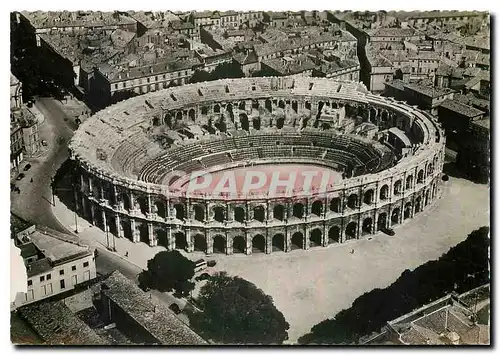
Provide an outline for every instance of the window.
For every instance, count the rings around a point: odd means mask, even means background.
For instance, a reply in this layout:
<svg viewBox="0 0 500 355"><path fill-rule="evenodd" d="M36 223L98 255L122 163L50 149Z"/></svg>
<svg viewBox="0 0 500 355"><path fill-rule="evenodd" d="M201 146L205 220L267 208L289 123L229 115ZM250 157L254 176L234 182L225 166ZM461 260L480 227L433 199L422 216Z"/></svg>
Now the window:
<svg viewBox="0 0 500 355"><path fill-rule="evenodd" d="M118 84L115 84L115 89L118 89Z"/></svg>
<svg viewBox="0 0 500 355"><path fill-rule="evenodd" d="M76 265L73 265L72 267L72 271L76 271Z"/></svg>
<svg viewBox="0 0 500 355"><path fill-rule="evenodd" d="M63 279L61 280L60 281L60 287L61 289L65 289L65 280Z"/></svg>
<svg viewBox="0 0 500 355"><path fill-rule="evenodd" d="M60 270L59 273L59 275L64 275L64 270Z"/></svg>
<svg viewBox="0 0 500 355"><path fill-rule="evenodd" d="M181 72L180 72L177 73L179 78L181 76Z"/></svg>
<svg viewBox="0 0 500 355"><path fill-rule="evenodd" d="M72 278L72 284L73 286L77 284L77 275L73 275Z"/></svg>
<svg viewBox="0 0 500 355"><path fill-rule="evenodd" d="M147 81L147 83L150 83L150 78L148 76Z"/></svg>
<svg viewBox="0 0 500 355"><path fill-rule="evenodd" d="M47 295L51 295L53 293L52 284L50 283L46 285L46 289Z"/></svg>
<svg viewBox="0 0 500 355"><path fill-rule="evenodd" d="M83 265L83 267L88 267L89 266L89 262L84 262Z"/></svg>
<svg viewBox="0 0 500 355"><path fill-rule="evenodd" d="M32 286L32 280L28 280L27 283L28 286Z"/></svg>
<svg viewBox="0 0 500 355"><path fill-rule="evenodd" d="M166 79L166 75L164 73L163 75L163 79Z"/></svg>
<svg viewBox="0 0 500 355"><path fill-rule="evenodd" d="M41 276L40 278L40 282L46 281L45 280L45 276Z"/></svg>
<svg viewBox="0 0 500 355"><path fill-rule="evenodd" d="M47 274L46 277L47 280L51 280L51 274Z"/></svg>
<svg viewBox="0 0 500 355"><path fill-rule="evenodd" d="M155 76L155 81L158 81L158 76Z"/></svg>

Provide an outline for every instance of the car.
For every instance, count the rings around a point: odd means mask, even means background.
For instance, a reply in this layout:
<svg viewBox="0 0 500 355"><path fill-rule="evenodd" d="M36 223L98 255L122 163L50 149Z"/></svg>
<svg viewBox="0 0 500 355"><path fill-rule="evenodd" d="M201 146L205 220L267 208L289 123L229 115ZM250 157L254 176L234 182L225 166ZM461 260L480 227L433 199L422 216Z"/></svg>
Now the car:
<svg viewBox="0 0 500 355"><path fill-rule="evenodd" d="M210 274L206 273L202 273L202 274L195 278L196 281L207 280L211 277Z"/></svg>
<svg viewBox="0 0 500 355"><path fill-rule="evenodd" d="M17 177L16 180L18 180L18 181L24 178L25 176L25 174L24 173L20 173Z"/></svg>
<svg viewBox="0 0 500 355"><path fill-rule="evenodd" d="M27 164L24 168L23 170L26 171L30 170L31 166L31 164Z"/></svg>
<svg viewBox="0 0 500 355"><path fill-rule="evenodd" d="M386 234L390 236L394 236L395 235L395 231L391 228L381 228L381 231Z"/></svg>
<svg viewBox="0 0 500 355"><path fill-rule="evenodd" d="M182 311L179 306L175 303L172 303L169 307L169 309L173 311L176 314L180 314Z"/></svg>
<svg viewBox="0 0 500 355"><path fill-rule="evenodd" d="M47 146L48 144L46 140L42 140L41 142L42 146Z"/></svg>
<svg viewBox="0 0 500 355"><path fill-rule="evenodd" d="M207 266L210 267L214 267L216 265L216 261L214 260L210 260L207 262Z"/></svg>

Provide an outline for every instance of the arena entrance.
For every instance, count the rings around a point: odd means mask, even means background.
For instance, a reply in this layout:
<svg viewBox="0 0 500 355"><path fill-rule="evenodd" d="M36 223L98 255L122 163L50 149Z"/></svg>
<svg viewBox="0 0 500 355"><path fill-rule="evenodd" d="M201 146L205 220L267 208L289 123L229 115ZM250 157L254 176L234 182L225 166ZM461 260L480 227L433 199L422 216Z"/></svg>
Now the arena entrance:
<svg viewBox="0 0 500 355"><path fill-rule="evenodd" d="M263 235L257 234L259 235L255 235L252 239L252 253L261 253L265 252L265 245L266 243L265 238Z"/></svg>
<svg viewBox="0 0 500 355"><path fill-rule="evenodd" d="M233 238L233 253L245 253L246 247L246 243L244 237L240 236L237 236Z"/></svg>
<svg viewBox="0 0 500 355"><path fill-rule="evenodd" d="M197 251L206 252L207 250L207 246L205 236L201 234L198 234L194 236L194 250Z"/></svg>
<svg viewBox="0 0 500 355"><path fill-rule="evenodd" d="M338 226L334 226L330 228L328 234L328 244L339 243L340 241L340 229Z"/></svg>
<svg viewBox="0 0 500 355"><path fill-rule="evenodd" d="M187 248L187 243L185 234L181 232L178 232L174 234L175 242L175 249L184 250L188 249Z"/></svg>
<svg viewBox="0 0 500 355"><path fill-rule="evenodd" d="M302 233L300 232L296 232L292 235L291 244L291 250L302 249L304 249L304 238Z"/></svg>
<svg viewBox="0 0 500 355"><path fill-rule="evenodd" d="M224 237L220 235L216 235L213 240L213 253L218 253L225 254L226 252L226 246L225 239Z"/></svg>
<svg viewBox="0 0 500 355"><path fill-rule="evenodd" d="M322 246L322 232L319 228L315 228L317 229L312 230L310 236L310 247L318 247Z"/></svg>
<svg viewBox="0 0 500 355"><path fill-rule="evenodd" d="M285 251L285 238L283 234L279 233L280 234L275 234L272 239L272 250L273 252L280 251Z"/></svg>

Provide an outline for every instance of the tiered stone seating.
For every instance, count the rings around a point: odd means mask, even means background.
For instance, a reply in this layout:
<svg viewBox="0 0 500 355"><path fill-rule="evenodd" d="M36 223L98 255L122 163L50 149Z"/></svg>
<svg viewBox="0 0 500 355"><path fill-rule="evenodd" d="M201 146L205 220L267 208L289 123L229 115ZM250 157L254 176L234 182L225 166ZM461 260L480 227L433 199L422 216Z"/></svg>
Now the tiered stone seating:
<svg viewBox="0 0 500 355"><path fill-rule="evenodd" d="M225 164L232 162L232 158L228 157L226 152L222 152L224 153L220 153L211 155L201 158L202 164L208 167Z"/></svg>

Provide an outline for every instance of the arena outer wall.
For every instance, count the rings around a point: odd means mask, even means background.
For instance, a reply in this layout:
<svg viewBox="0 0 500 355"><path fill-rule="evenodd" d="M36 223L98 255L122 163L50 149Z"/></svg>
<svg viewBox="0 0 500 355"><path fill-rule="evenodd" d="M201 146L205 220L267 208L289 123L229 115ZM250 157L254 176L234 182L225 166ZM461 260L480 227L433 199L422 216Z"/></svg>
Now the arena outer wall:
<svg viewBox="0 0 500 355"><path fill-rule="evenodd" d="M444 158L445 139L443 130L430 115L404 103L369 93L362 84L314 78L249 78L200 83L159 91L124 101L99 112L80 126L70 145L71 158L76 162L80 183L75 194L78 201L78 211L94 224L118 238L126 237L135 242L144 242L153 247L160 243L170 250L178 248L190 252L198 250L211 254L216 251L231 254L237 251L250 254L259 250L266 253L282 250L288 252L295 248L308 249L312 246L326 246L364 237L412 218L430 205L439 194ZM262 197L227 199L171 193L165 193L164 186L144 182L115 170L109 159L116 147L133 135L136 127L163 124L167 116L196 120L203 106L212 111L216 105L223 109L230 103L235 108L243 101L251 103L251 99L265 105L265 101L294 106L298 113L306 109L311 116L317 113L319 102L354 107L363 118L382 127L400 127L418 137L418 143L413 145L411 155L399 161L395 166L375 174L368 174L344 180L330 188L326 193L284 198ZM246 216L243 222L234 221L235 208L242 208ZM222 209L225 219L222 223L214 219L215 208ZM294 216L294 207L302 203L304 213L301 218ZM194 208L203 209L202 221L194 219ZM274 218L275 211L283 211L283 218ZM264 218L255 219L256 212L264 214ZM184 219L177 218L181 210Z"/></svg>

